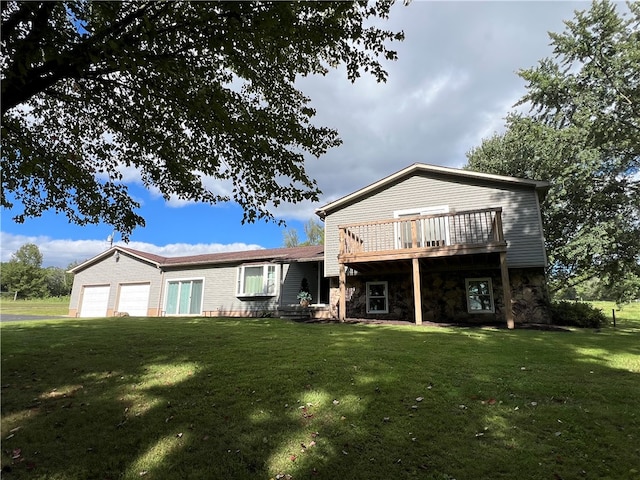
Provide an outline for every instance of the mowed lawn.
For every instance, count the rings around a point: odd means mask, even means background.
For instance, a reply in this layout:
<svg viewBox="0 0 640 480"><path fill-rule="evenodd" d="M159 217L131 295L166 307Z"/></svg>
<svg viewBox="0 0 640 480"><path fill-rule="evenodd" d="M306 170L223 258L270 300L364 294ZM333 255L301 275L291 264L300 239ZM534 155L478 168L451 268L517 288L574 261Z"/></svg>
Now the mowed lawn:
<svg viewBox="0 0 640 480"><path fill-rule="evenodd" d="M151 318L73 319L3 323L1 327L2 479L382 479L405 478L438 479L640 479L640 317L634 307L617 312L618 329L549 331L340 324L303 324L277 319Z"/></svg>

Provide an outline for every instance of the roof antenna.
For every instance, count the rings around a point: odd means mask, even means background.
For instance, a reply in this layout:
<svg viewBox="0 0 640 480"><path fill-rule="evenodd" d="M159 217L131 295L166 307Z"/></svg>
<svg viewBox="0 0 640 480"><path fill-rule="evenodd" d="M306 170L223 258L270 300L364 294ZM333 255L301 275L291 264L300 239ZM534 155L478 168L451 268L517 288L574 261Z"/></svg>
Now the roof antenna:
<svg viewBox="0 0 640 480"><path fill-rule="evenodd" d="M113 245L113 242L115 234L115 232L114 230L107 238L107 242L109 242L109 247L110 249Z"/></svg>

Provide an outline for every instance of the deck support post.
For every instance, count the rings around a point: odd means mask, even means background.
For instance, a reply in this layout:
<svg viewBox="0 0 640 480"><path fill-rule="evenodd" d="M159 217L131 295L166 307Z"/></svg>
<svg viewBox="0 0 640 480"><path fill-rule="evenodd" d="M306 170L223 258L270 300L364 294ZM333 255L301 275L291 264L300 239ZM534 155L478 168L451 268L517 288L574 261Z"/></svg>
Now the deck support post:
<svg viewBox="0 0 640 480"><path fill-rule="evenodd" d="M413 282L414 298L415 320L416 325L422 325L422 317L421 294L421 285L420 264L418 258L412 258L413 272Z"/></svg>
<svg viewBox="0 0 640 480"><path fill-rule="evenodd" d="M508 329L514 329L514 320L512 302L511 289L508 268L506 260L506 252L501 252L500 257L501 279L503 288L504 306Z"/></svg>
<svg viewBox="0 0 640 480"><path fill-rule="evenodd" d="M344 322L346 318L346 271L344 263L340 263L339 268L339 321Z"/></svg>

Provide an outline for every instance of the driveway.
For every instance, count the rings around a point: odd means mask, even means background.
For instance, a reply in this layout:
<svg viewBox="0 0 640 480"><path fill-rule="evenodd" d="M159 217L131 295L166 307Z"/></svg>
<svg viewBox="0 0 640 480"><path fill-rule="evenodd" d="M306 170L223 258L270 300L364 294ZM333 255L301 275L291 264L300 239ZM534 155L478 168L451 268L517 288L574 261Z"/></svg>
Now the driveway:
<svg viewBox="0 0 640 480"><path fill-rule="evenodd" d="M22 321L35 320L53 319L62 318L67 318L64 316L54 316L50 315L46 316L36 315L7 314L0 314L0 322Z"/></svg>

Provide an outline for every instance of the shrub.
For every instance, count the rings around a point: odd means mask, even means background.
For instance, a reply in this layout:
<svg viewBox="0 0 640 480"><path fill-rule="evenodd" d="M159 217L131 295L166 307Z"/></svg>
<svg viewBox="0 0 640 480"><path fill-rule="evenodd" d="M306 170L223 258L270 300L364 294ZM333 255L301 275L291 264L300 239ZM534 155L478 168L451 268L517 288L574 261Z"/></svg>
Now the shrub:
<svg viewBox="0 0 640 480"><path fill-rule="evenodd" d="M552 321L555 324L560 325L575 326L585 328L599 328L605 325L607 320L602 310L598 309L587 303L582 302L560 301L558 302L553 302L551 307Z"/></svg>

